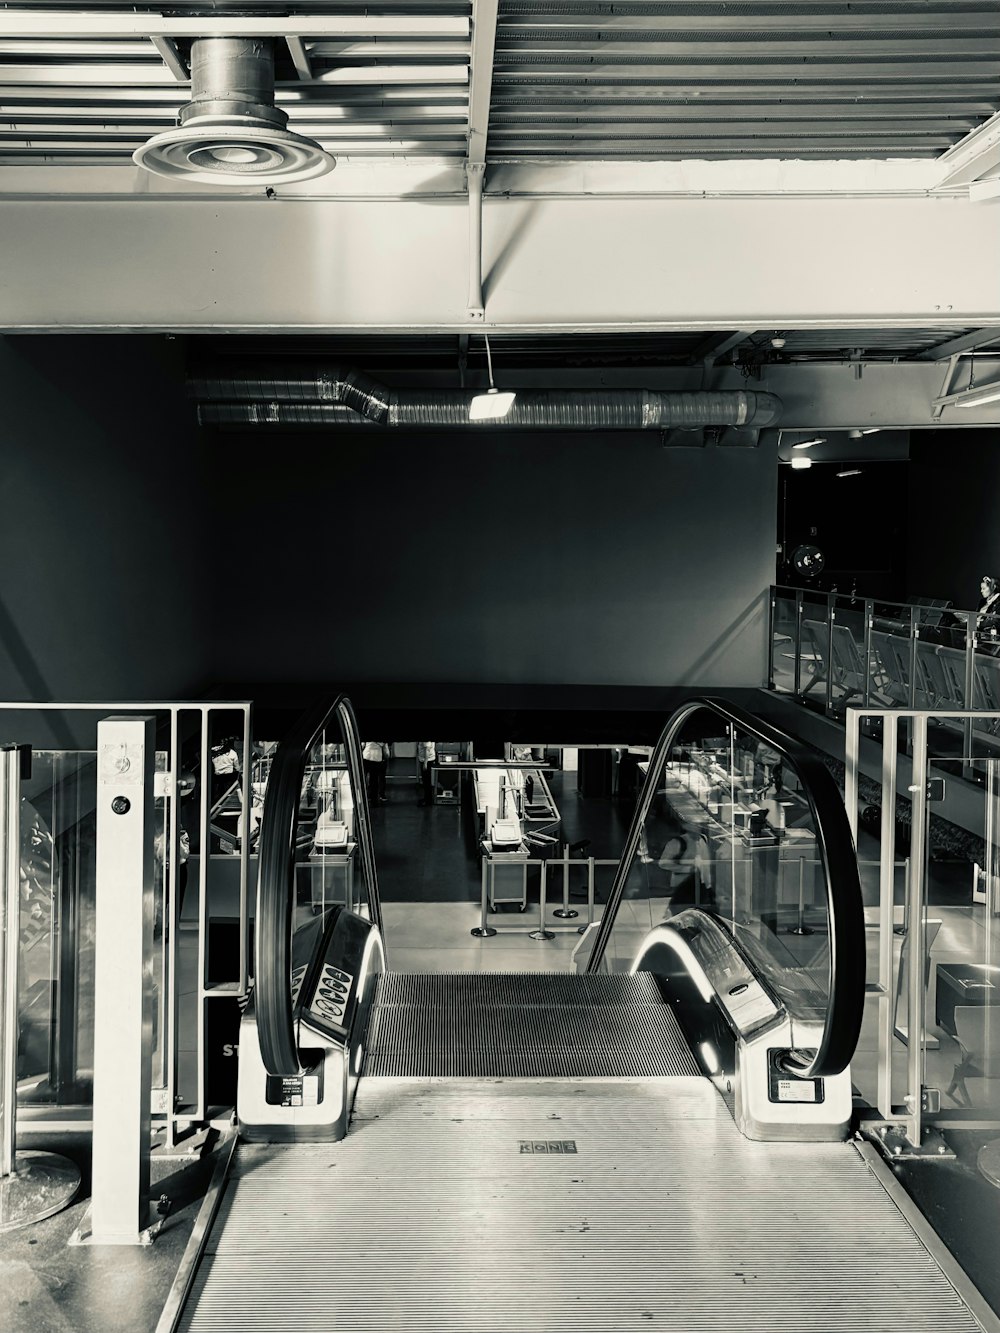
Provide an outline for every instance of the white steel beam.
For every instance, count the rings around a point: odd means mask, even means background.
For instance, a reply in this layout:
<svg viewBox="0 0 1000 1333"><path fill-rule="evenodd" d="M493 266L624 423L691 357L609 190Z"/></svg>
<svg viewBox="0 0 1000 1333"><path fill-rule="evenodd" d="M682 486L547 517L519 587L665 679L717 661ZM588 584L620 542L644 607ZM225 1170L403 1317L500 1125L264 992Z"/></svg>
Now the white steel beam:
<svg viewBox="0 0 1000 1333"><path fill-rule="evenodd" d="M959 196L900 198L490 198L484 202L483 243L491 331L582 331L919 328L954 329L956 334L1000 324L1000 255L992 213ZM296 186L279 187L277 204L257 188L238 198L157 196L133 167L134 194L114 200L28 197L0 199L0 284L3 328L196 330L313 329L413 329L457 333L468 327L467 203L462 170L444 175L456 193L427 199L365 200L350 195L366 177L345 166L339 198L296 198Z"/></svg>
<svg viewBox="0 0 1000 1333"><path fill-rule="evenodd" d="M497 27L498 0L474 0L470 87L468 163L472 166L485 163Z"/></svg>
<svg viewBox="0 0 1000 1333"><path fill-rule="evenodd" d="M969 133L940 158L941 175L938 183L941 187L968 184L997 170L1000 165L1000 111L983 124Z"/></svg>
<svg viewBox="0 0 1000 1333"><path fill-rule="evenodd" d="M151 42L176 80L180 82L186 82L190 80L190 72L186 64L181 58L175 42L165 37L152 37Z"/></svg>
<svg viewBox="0 0 1000 1333"><path fill-rule="evenodd" d="M122 37L284 37L294 35L316 38L345 39L355 37L468 37L469 21L467 17L429 14L311 15L268 17L251 16L234 18L215 15L208 17L164 17L158 14L133 12L83 13L62 11L16 12L5 10L0 12L0 38L47 36L62 39L72 37L95 39Z"/></svg>
<svg viewBox="0 0 1000 1333"><path fill-rule="evenodd" d="M312 79L313 73L309 53L302 38L297 36L286 36L286 43L294 65L300 80L308 81Z"/></svg>

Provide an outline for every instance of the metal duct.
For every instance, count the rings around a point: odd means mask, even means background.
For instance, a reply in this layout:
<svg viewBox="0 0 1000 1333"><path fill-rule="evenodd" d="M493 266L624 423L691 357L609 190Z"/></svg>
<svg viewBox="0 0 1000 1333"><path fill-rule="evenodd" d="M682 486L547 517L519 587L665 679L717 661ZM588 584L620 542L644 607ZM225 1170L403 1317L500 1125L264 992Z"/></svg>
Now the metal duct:
<svg viewBox="0 0 1000 1333"><path fill-rule="evenodd" d="M332 368L320 377L263 380L206 378L189 380L188 392L199 401L199 420L204 424L346 424L369 420L392 426L466 427L484 424L495 428L560 429L694 430L707 426L736 427L752 432L778 424L783 406L774 394L752 391L659 391L646 389L552 390L537 389L519 390L510 412L498 421L470 422L469 409L476 390L389 389L361 373L347 368Z"/></svg>
<svg viewBox="0 0 1000 1333"><path fill-rule="evenodd" d="M336 160L312 140L287 129L288 115L274 105L274 39L206 37L193 40L191 47L191 101L180 109L177 127L151 138L132 155L136 164L159 175L217 184L278 183L315 177L332 169Z"/></svg>

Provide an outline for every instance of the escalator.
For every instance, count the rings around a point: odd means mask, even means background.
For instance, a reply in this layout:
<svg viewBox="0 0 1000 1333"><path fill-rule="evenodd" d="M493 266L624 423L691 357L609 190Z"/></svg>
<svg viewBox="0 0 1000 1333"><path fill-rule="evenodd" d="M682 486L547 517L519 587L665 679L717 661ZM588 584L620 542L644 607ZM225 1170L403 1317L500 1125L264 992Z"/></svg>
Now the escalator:
<svg viewBox="0 0 1000 1333"><path fill-rule="evenodd" d="M583 973L408 975L388 970L356 729L347 701L305 720L275 759L261 837L256 990L241 1031L239 1138L195 1274L174 1326L185 1330L604 1329L950 1331L993 1329L993 1316L920 1221L874 1150L853 1138L849 1061L857 1043L864 992L864 934L857 870L841 799L827 770L789 738L718 700L695 700L673 716L652 756L621 863ZM332 734L352 777L364 892L360 908L315 911L295 878L296 827L310 756L330 751Z"/></svg>

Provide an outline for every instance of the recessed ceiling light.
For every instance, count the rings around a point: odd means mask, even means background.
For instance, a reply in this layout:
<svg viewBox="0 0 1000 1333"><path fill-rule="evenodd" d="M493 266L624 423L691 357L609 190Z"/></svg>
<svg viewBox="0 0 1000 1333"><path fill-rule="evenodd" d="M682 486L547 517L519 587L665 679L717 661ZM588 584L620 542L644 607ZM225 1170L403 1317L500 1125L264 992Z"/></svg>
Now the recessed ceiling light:
<svg viewBox="0 0 1000 1333"><path fill-rule="evenodd" d="M806 449L826 442L825 437L814 437L812 438L794 443L791 447L794 449Z"/></svg>
<svg viewBox="0 0 1000 1333"><path fill-rule="evenodd" d="M804 470L812 467L812 460L807 457L795 457L790 460L791 466L794 470Z"/></svg>

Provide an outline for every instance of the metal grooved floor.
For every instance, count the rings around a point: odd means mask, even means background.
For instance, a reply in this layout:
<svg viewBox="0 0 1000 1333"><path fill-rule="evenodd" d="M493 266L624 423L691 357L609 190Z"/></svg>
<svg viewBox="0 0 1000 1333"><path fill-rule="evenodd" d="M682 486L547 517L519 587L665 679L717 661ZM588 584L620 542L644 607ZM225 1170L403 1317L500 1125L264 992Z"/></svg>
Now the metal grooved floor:
<svg viewBox="0 0 1000 1333"><path fill-rule="evenodd" d="M553 974L461 974L445 976L389 974L381 980L369 1031L365 1073L372 1076L443 1077L625 1077L697 1075L699 1071L671 1011L663 1002L652 978L617 975L588 977Z"/></svg>
<svg viewBox="0 0 1000 1333"><path fill-rule="evenodd" d="M395 1330L515 1330L519 1333L662 1330L678 1333L812 1333L971 1333L979 1328L852 1146L755 1144L742 1138L713 1086L701 1079L476 1081L363 1079L350 1135L340 1145L241 1148L181 1329L193 1333L321 1330L325 1333L391 1333Z"/></svg>

